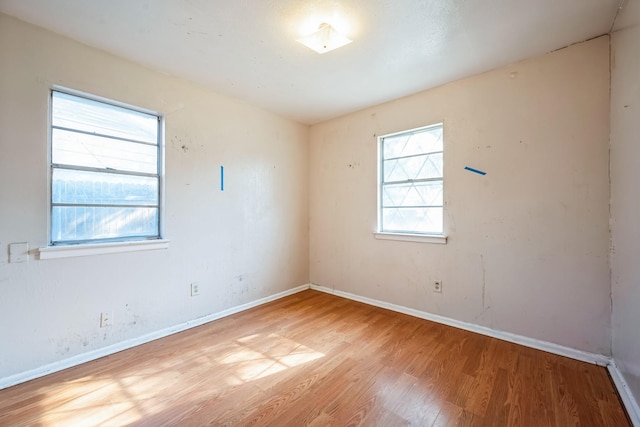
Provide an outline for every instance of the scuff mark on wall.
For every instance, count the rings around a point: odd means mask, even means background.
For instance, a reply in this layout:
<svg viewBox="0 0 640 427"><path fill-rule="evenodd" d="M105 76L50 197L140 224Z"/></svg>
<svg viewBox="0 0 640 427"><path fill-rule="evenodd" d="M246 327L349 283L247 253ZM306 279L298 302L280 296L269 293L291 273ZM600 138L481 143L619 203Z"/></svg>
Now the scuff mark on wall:
<svg viewBox="0 0 640 427"><path fill-rule="evenodd" d="M491 310L491 306L487 306L489 307L484 308L479 314L474 317L473 322L477 322L478 320L478 319L482 318L485 314ZM493 324L493 316L491 316L490 323L492 326Z"/></svg>
<svg viewBox="0 0 640 427"><path fill-rule="evenodd" d="M246 273L235 276L235 283L232 288L232 297L243 297L249 294L252 288L253 288L249 279L250 273Z"/></svg>
<svg viewBox="0 0 640 427"><path fill-rule="evenodd" d="M183 151L181 152L186 153L189 151L190 147L189 143L192 143L191 139L187 137L183 138L176 135L174 135L171 139L171 146L178 151Z"/></svg>

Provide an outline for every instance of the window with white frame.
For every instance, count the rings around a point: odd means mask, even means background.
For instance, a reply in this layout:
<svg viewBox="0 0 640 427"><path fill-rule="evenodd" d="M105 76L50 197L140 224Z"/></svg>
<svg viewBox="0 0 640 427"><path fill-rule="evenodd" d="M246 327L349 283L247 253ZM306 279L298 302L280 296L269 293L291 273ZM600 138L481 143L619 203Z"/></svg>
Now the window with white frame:
<svg viewBox="0 0 640 427"><path fill-rule="evenodd" d="M51 93L50 160L50 244L54 245L160 239L161 222L162 148L162 118L159 114L99 98L64 90L53 89Z"/></svg>
<svg viewBox="0 0 640 427"><path fill-rule="evenodd" d="M379 232L389 233L436 235L443 235L443 124L430 126L379 137L379 212L378 216Z"/></svg>

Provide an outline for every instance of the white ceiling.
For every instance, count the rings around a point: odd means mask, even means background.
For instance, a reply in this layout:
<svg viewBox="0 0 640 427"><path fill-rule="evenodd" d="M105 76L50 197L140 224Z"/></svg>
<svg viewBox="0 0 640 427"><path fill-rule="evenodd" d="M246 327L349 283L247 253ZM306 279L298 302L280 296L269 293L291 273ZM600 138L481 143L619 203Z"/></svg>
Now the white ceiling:
<svg viewBox="0 0 640 427"><path fill-rule="evenodd" d="M621 0L237 0L0 0L0 11L144 65L188 79L306 124L312 124L468 76L608 33ZM315 27L327 21L355 41L345 47L320 56L294 40Z"/></svg>

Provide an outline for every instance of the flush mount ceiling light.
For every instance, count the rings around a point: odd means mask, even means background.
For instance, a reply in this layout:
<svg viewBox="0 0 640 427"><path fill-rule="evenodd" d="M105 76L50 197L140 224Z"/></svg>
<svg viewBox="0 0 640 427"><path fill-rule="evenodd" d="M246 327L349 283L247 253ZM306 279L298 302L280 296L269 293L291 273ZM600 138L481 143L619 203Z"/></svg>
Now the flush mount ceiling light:
<svg viewBox="0 0 640 427"><path fill-rule="evenodd" d="M317 31L309 35L296 40L304 45L320 54L322 54L346 45L353 41L339 33L330 25L326 23L321 23Z"/></svg>

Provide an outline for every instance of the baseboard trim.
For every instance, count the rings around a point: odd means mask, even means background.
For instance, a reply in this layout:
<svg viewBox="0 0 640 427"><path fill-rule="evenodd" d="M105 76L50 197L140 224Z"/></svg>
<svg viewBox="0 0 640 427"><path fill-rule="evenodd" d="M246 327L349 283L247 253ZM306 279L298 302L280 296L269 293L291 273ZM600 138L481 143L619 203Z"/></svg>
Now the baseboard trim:
<svg viewBox="0 0 640 427"><path fill-rule="evenodd" d="M617 365L614 359L607 367L610 375L630 418L633 425L637 427L640 427L640 408L627 383Z"/></svg>
<svg viewBox="0 0 640 427"><path fill-rule="evenodd" d="M591 353L565 346L512 333L496 330L489 328L418 310L390 303L361 296L347 292L337 290L313 284L311 284L311 289L332 294L356 301L439 323L450 326L518 344L574 359L602 366L608 366L612 360L609 357L602 355Z"/></svg>
<svg viewBox="0 0 640 427"><path fill-rule="evenodd" d="M243 311L308 289L319 291L416 317L503 340L578 360L607 367L613 382L621 398L633 425L640 427L640 409L625 380L614 360L606 356L587 352L545 341L481 326L366 297L313 284L306 284L250 302L157 331L55 362L27 371L0 379L0 390L34 379L88 362L143 344L175 334Z"/></svg>
<svg viewBox="0 0 640 427"><path fill-rule="evenodd" d="M640 427L640 409L614 359L603 355L587 352L569 347L512 333L496 330L489 328L402 306L322 286L311 284L311 289L331 294L352 300L379 307L442 324L473 332L536 349L605 367L607 368L632 423L636 427Z"/></svg>
<svg viewBox="0 0 640 427"><path fill-rule="evenodd" d="M311 285L305 284L300 286L221 311L214 313L138 337L126 340L98 349L87 352L30 370L0 379L0 390L34 379L116 353L143 344L181 332L228 316L308 289Z"/></svg>

